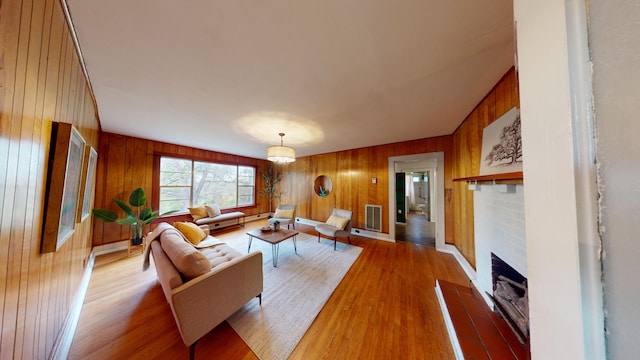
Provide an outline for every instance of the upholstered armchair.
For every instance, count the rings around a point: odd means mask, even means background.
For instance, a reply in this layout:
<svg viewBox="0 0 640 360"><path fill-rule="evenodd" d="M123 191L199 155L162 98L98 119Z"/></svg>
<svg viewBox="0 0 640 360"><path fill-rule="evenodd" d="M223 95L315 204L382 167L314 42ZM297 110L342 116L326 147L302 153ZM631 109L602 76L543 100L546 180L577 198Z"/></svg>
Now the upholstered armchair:
<svg viewBox="0 0 640 360"><path fill-rule="evenodd" d="M268 223L272 225L276 221L280 222L280 226L287 225L287 230L291 224L295 230L295 216L296 204L279 204L273 217L268 220Z"/></svg>
<svg viewBox="0 0 640 360"><path fill-rule="evenodd" d="M334 242L334 250L336 250L337 240L337 236L346 237L351 244L349 235L352 227L352 211L348 210L334 208L331 215L326 222L316 225L315 229L318 233L318 243L322 234L327 237L333 238Z"/></svg>

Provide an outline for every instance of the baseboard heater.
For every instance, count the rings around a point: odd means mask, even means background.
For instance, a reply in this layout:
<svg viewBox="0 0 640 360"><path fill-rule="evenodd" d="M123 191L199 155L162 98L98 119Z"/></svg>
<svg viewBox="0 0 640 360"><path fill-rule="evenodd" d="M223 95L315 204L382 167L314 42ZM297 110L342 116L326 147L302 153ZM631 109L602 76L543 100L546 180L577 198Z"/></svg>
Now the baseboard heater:
<svg viewBox="0 0 640 360"><path fill-rule="evenodd" d="M365 229L368 230L380 232L382 231L382 206L376 205L371 205L367 204L365 207L365 218L366 216L365 225Z"/></svg>

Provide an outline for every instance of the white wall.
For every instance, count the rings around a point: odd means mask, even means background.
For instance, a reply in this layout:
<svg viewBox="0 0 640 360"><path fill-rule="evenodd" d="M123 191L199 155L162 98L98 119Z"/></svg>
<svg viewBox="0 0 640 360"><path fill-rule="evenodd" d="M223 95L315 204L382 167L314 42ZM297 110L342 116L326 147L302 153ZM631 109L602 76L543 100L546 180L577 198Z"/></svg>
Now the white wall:
<svg viewBox="0 0 640 360"><path fill-rule="evenodd" d="M524 185L528 276L529 284L531 347L533 359L600 359L605 357L602 300L598 253L600 242L596 227L597 213L596 201L593 126L591 110L591 87L587 48L585 1L549 1L515 0L514 11L517 29L517 42L524 162Z"/></svg>
<svg viewBox="0 0 640 360"><path fill-rule="evenodd" d="M497 186L487 185L480 185L478 190L474 191L474 235L477 278L474 283L476 287L483 296L488 305L493 307L491 300L486 296L485 292L493 293L491 252L495 254L524 276L528 277L527 270L524 205L524 191L522 185ZM498 190L508 188L511 192L499 192Z"/></svg>
<svg viewBox="0 0 640 360"><path fill-rule="evenodd" d="M640 1L611 0L607 1L591 1L589 16L589 35L591 56L593 61L594 99L598 139L598 158L600 162L600 182L602 189L602 234L605 253L604 266L605 294L608 356L612 359L637 359L640 340L640 283L637 279L640 272L640 242L638 220L640 216L640 120L639 110L640 98Z"/></svg>

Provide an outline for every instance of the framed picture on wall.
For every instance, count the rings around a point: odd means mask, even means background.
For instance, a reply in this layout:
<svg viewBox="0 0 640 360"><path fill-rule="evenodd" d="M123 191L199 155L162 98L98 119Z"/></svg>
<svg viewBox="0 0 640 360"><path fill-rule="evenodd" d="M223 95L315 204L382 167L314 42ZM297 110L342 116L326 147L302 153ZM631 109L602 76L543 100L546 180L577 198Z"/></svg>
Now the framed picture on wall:
<svg viewBox="0 0 640 360"><path fill-rule="evenodd" d="M523 168L523 161L521 131L519 111L515 106L503 115L483 129L480 171L479 175L488 175L515 172L521 172Z"/></svg>
<svg viewBox="0 0 640 360"><path fill-rule="evenodd" d="M97 159L97 152L90 146L86 144L83 159L83 168L82 177L80 183L81 204L78 208L77 222L80 223L86 219L90 214L94 188Z"/></svg>
<svg viewBox="0 0 640 360"><path fill-rule="evenodd" d="M52 123L51 142L49 154L47 176L41 249L41 253L53 252L59 249L71 236L75 229L80 191L80 182L82 174L83 160L85 149L85 141L79 133L71 124L63 123Z"/></svg>

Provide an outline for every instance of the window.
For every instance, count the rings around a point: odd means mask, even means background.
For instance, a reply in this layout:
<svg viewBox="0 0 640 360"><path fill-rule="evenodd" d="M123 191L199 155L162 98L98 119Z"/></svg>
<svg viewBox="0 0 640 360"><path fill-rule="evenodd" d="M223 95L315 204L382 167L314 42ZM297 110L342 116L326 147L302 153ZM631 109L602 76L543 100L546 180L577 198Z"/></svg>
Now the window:
<svg viewBox="0 0 640 360"><path fill-rule="evenodd" d="M159 210L160 214L172 210L187 210L187 208L206 204L217 204L222 208L229 208L255 205L255 168L250 166L230 165L168 157L160 157L160 189Z"/></svg>

